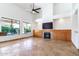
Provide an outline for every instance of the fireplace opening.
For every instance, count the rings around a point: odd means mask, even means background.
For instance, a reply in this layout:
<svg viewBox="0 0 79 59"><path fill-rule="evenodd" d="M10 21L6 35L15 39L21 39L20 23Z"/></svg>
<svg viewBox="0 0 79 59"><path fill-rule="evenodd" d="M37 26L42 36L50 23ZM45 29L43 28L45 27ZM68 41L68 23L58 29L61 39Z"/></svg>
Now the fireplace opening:
<svg viewBox="0 0 79 59"><path fill-rule="evenodd" d="M44 39L51 39L51 33L49 32L44 32Z"/></svg>

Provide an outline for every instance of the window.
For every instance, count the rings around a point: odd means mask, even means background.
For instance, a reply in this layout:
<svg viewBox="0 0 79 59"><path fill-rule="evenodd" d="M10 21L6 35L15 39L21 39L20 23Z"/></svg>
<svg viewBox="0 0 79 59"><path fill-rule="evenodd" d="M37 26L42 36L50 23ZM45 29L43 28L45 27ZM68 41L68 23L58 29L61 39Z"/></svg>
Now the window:
<svg viewBox="0 0 79 59"><path fill-rule="evenodd" d="M15 30L15 34L20 34L20 30L19 25L18 23L15 23L14 22L13 27Z"/></svg>
<svg viewBox="0 0 79 59"><path fill-rule="evenodd" d="M12 19L5 18L7 19L2 18L4 19L0 20L0 32L3 32L7 34L5 35L9 35L18 34L20 33L19 22L19 21Z"/></svg>
<svg viewBox="0 0 79 59"><path fill-rule="evenodd" d="M0 32L2 32L6 33L6 36L9 32L10 34L10 28L11 30L10 25L10 23L8 22L3 21L1 22L0 23Z"/></svg>
<svg viewBox="0 0 79 59"><path fill-rule="evenodd" d="M27 22L25 22L23 23L24 27L24 33L32 32L31 31L31 24Z"/></svg>
<svg viewBox="0 0 79 59"><path fill-rule="evenodd" d="M14 21L12 24L12 29L11 33L14 34L20 34L20 32L19 21L15 20Z"/></svg>
<svg viewBox="0 0 79 59"><path fill-rule="evenodd" d="M31 24L27 22L23 22L23 27L20 27L20 21L18 20L7 18L2 17L4 18L0 19L0 32L5 33L7 35L8 35L20 34L20 29L22 28L23 33L26 33L31 32Z"/></svg>

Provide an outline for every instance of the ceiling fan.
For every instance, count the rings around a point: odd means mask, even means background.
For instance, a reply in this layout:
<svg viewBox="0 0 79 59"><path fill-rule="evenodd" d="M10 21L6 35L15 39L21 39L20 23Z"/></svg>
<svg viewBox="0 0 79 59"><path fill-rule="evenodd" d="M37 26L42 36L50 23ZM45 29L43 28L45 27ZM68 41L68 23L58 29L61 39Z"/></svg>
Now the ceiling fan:
<svg viewBox="0 0 79 59"><path fill-rule="evenodd" d="M34 2L33 5L32 12L39 13L38 9L39 10L42 8L35 8Z"/></svg>

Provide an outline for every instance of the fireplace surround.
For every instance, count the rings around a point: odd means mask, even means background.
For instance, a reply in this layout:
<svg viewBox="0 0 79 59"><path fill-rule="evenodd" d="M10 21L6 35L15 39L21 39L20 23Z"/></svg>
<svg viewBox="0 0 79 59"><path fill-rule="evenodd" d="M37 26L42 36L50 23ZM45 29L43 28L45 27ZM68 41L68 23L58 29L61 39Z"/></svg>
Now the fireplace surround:
<svg viewBox="0 0 79 59"><path fill-rule="evenodd" d="M43 38L46 39L52 39L52 32L50 31L45 31L47 30L43 31Z"/></svg>
<svg viewBox="0 0 79 59"><path fill-rule="evenodd" d="M51 39L51 33L49 32L44 32L44 39Z"/></svg>

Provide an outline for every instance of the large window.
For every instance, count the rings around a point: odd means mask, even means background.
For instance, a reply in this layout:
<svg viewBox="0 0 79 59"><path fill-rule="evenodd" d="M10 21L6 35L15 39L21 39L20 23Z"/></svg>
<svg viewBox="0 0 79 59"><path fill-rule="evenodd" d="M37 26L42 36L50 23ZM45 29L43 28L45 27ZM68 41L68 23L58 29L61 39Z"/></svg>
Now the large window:
<svg viewBox="0 0 79 59"><path fill-rule="evenodd" d="M0 32L3 32L7 34L5 35L9 35L18 34L20 33L19 22L19 21L12 19L6 18L2 18L0 21Z"/></svg>
<svg viewBox="0 0 79 59"><path fill-rule="evenodd" d="M13 27L15 30L15 34L20 34L19 22L18 21L15 23L13 23Z"/></svg>
<svg viewBox="0 0 79 59"><path fill-rule="evenodd" d="M0 23L1 23L0 26L0 32L2 32L6 33L6 36L9 32L10 34L10 28L11 30L10 25L10 23L3 21L1 22Z"/></svg>
<svg viewBox="0 0 79 59"><path fill-rule="evenodd" d="M24 27L24 33L32 32L31 31L31 24L27 22L25 22L23 23Z"/></svg>
<svg viewBox="0 0 79 59"><path fill-rule="evenodd" d="M21 24L19 20L18 20L7 18L2 17L4 18L0 19L0 32L5 33L7 35L8 35L21 34L19 33L23 31L23 33L26 33L31 32L31 24L27 22L24 22L23 20L23 27L20 27L20 23ZM22 30L21 31L21 29L22 29Z"/></svg>

